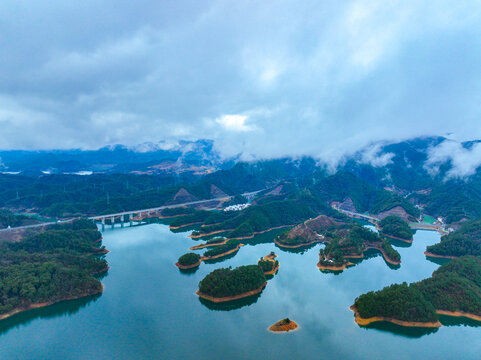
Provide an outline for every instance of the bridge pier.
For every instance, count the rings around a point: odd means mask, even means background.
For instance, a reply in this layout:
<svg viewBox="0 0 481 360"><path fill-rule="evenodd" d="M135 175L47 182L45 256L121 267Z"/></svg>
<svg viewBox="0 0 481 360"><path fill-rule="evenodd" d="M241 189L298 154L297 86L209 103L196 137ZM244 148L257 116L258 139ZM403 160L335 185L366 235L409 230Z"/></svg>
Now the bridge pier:
<svg viewBox="0 0 481 360"><path fill-rule="evenodd" d="M122 229L124 226L124 215L122 215L120 216L121 224Z"/></svg>
<svg viewBox="0 0 481 360"><path fill-rule="evenodd" d="M132 226L132 223L133 213L130 213L129 216L129 223L130 225L128 226Z"/></svg>
<svg viewBox="0 0 481 360"><path fill-rule="evenodd" d="M112 216L111 219L111 227L114 228L115 222L115 217Z"/></svg>

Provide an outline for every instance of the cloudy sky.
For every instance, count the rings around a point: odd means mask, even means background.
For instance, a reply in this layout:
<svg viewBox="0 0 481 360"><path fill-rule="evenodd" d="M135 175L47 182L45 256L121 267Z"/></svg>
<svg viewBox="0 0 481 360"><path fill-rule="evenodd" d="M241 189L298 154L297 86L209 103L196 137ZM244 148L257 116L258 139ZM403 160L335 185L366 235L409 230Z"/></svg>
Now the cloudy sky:
<svg viewBox="0 0 481 360"><path fill-rule="evenodd" d="M334 158L374 141L400 139L423 135L454 133L458 139L481 138L481 1L372 0L368 1L307 0L299 1L219 1L215 0L131 1L115 0L47 1L1 0L0 8L0 149L96 148L109 144L136 144L148 141L207 138L214 140L224 155L243 153L245 158L304 154Z"/></svg>

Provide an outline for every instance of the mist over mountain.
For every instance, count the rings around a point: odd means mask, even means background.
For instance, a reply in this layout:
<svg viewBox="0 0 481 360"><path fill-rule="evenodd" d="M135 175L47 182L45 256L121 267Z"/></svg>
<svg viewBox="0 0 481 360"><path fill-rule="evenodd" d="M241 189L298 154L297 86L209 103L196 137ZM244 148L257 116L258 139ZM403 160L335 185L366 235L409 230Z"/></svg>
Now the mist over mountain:
<svg viewBox="0 0 481 360"><path fill-rule="evenodd" d="M230 168L237 162L242 161L242 153L230 158L223 158L214 141L210 140L146 143L134 146L114 145L95 150L84 151L79 149L65 150L19 151L0 151L0 168L3 172L72 173L89 174L93 172L116 173L170 174L191 173L197 175L204 175L220 169ZM252 160L247 163L253 163L266 161L298 163L302 159L310 158L314 167L331 174L343 169L358 174L369 179L381 179L385 185L393 184L406 189L418 188L428 183L428 179L435 178L444 180L453 179L465 180L476 174L481 164L481 145L479 141L460 142L442 137L423 137L395 143L383 142L375 142L353 153L346 153L335 163L330 159L302 156Z"/></svg>

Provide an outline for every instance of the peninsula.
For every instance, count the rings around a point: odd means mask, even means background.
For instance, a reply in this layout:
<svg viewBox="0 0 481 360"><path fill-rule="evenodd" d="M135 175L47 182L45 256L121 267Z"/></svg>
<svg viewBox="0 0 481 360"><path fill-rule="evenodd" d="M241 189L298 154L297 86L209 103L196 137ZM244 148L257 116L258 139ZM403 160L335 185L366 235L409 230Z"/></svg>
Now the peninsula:
<svg viewBox="0 0 481 360"><path fill-rule="evenodd" d="M365 326L373 322L382 321L388 321L402 326L425 327L441 327L438 317L439 314L450 316L465 317L481 322L481 257L465 256L443 265L434 272L431 277L416 283L409 284L405 283L392 285L376 292L369 292L358 297L351 307L355 314L355 320L361 326Z"/></svg>
<svg viewBox="0 0 481 360"><path fill-rule="evenodd" d="M100 293L103 289L102 284L94 275L107 271L108 266L106 261L92 255L105 253L105 248L101 246L101 235L92 221L80 219L71 223L51 226L47 229L27 237L18 242L5 242L1 244L0 259L1 268L0 275L0 319L4 319L20 312L53 304L61 301L74 299Z"/></svg>

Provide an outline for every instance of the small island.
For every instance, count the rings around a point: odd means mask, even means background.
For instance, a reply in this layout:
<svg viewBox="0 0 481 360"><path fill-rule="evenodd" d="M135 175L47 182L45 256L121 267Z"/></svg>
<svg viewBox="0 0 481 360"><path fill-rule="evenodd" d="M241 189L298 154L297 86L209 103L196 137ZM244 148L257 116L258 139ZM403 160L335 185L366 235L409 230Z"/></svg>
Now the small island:
<svg viewBox="0 0 481 360"><path fill-rule="evenodd" d="M177 263L175 265L180 269L185 270L194 268L200 266L202 259L200 255L195 253L186 253L179 258Z"/></svg>
<svg viewBox="0 0 481 360"><path fill-rule="evenodd" d="M226 244L228 240L228 239L221 237L215 237L213 238L208 240L203 244L201 244L190 247L190 250L196 250L208 247L213 247Z"/></svg>
<svg viewBox="0 0 481 360"><path fill-rule="evenodd" d="M464 256L453 260L434 271L431 277L416 283L409 284L405 283L392 285L376 292L369 292L358 297L350 308L355 312L355 321L361 326L366 326L373 322L386 321L402 326L423 327L437 327L442 326L437 315L443 315L469 318L481 322L481 257Z"/></svg>
<svg viewBox="0 0 481 360"><path fill-rule="evenodd" d="M274 259L278 256L273 252L270 253L270 254L263 257L258 261L258 265L263 271L265 275L272 275L276 273L278 271L279 267L279 262Z"/></svg>
<svg viewBox="0 0 481 360"><path fill-rule="evenodd" d="M399 240L410 243L412 243L413 239L413 232L406 221L399 217L394 215L389 215L383 219L378 222L378 227L381 233L386 236Z"/></svg>
<svg viewBox="0 0 481 360"><path fill-rule="evenodd" d="M267 283L264 273L260 267L256 265L246 265L234 269L226 268L217 269L207 275L199 284L199 288L196 294L203 299L216 303L226 302L240 299L252 296L258 294L263 290Z"/></svg>
<svg viewBox="0 0 481 360"><path fill-rule="evenodd" d="M230 240L225 243L225 244L217 246L214 248L206 251L203 256L202 260L211 260L223 257L234 253L238 251L243 245L243 244L235 240Z"/></svg>
<svg viewBox="0 0 481 360"><path fill-rule="evenodd" d="M268 330L275 333L284 332L294 331L294 330L298 329L298 324L288 318L286 318L277 322L269 327Z"/></svg>

